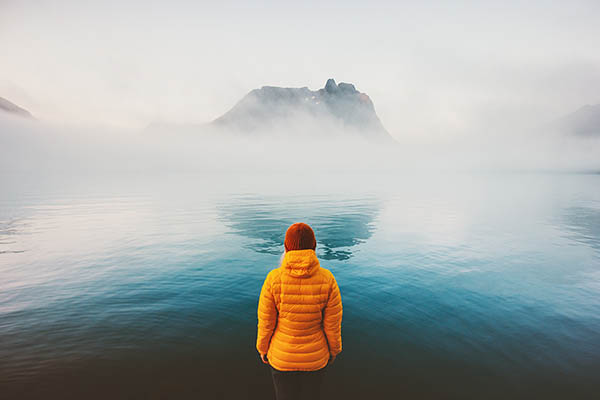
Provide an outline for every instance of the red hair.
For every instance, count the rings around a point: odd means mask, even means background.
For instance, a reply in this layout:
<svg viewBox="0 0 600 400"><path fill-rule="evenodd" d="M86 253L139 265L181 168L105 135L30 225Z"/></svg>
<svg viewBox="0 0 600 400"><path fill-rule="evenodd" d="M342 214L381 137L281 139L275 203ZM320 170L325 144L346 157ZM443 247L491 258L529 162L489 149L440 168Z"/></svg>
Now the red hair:
<svg viewBox="0 0 600 400"><path fill-rule="evenodd" d="M311 227L304 223L295 223L287 229L285 237L284 244L286 251L312 249L313 251L316 247L316 242L315 235Z"/></svg>

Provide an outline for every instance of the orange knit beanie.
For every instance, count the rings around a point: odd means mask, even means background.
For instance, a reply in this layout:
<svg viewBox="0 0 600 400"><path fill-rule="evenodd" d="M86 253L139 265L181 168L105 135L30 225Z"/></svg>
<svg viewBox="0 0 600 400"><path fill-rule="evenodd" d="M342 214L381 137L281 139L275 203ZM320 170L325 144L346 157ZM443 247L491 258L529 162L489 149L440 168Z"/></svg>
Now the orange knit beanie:
<svg viewBox="0 0 600 400"><path fill-rule="evenodd" d="M310 249L316 249L316 242L315 235L311 227L304 223L295 223L289 227L286 233L285 237L284 244L286 251Z"/></svg>

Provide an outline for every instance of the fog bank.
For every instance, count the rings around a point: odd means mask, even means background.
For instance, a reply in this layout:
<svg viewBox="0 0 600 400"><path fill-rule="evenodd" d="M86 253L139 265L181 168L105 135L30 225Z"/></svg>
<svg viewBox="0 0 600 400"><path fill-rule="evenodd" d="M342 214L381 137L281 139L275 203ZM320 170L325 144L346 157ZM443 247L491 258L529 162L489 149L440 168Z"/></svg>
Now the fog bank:
<svg viewBox="0 0 600 400"><path fill-rule="evenodd" d="M415 137L390 143L378 143L327 125L320 131L313 126L305 133L300 125L290 132L216 132L199 130L175 131L166 127L149 131L111 129L95 126L56 125L3 117L0 121L0 169L1 173L62 174L71 175L97 173L224 172L271 172L275 171L314 172L395 172L428 171L436 172L455 171L546 171L587 172L600 170L600 140L596 138L583 138L548 132L521 132L517 130L504 133L487 133L469 134L435 141Z"/></svg>

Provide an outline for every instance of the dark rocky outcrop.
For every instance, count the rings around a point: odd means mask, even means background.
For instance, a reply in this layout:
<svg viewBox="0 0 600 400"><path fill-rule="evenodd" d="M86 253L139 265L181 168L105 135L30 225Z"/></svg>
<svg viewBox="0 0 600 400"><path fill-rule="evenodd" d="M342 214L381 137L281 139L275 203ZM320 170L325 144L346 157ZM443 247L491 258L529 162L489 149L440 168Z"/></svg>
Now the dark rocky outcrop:
<svg viewBox="0 0 600 400"><path fill-rule="evenodd" d="M332 127L336 127L343 131L348 131L373 140L384 141L393 141L376 114L373 103L367 94L357 91L354 85L349 83L336 83L333 79L329 79L326 83L324 88L314 91L306 87L298 88L289 88L266 86L251 91L230 110L211 124L214 129L233 130L245 133L249 132L272 131L292 131L296 134L301 133L304 126L306 131L313 131L325 126L323 135Z"/></svg>
<svg viewBox="0 0 600 400"><path fill-rule="evenodd" d="M1 97L0 98L0 112L8 113L12 115L33 119L32 114L28 111Z"/></svg>

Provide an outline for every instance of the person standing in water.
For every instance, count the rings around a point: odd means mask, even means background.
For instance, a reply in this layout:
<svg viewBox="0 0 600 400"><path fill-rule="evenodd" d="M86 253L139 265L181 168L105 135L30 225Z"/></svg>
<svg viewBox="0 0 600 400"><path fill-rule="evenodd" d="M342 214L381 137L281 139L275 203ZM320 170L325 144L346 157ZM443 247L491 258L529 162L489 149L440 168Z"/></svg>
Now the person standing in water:
<svg viewBox="0 0 600 400"><path fill-rule="evenodd" d="M333 362L342 349L341 333L342 311L342 304L340 292L336 280L330 271L321 267L315 252L316 240L312 227L303 223L295 223L288 228L284 242L285 251L280 267L269 272L262 287L258 307L258 330L256 347L263 363L270 365L277 400L300 399L319 399L325 368Z"/></svg>

